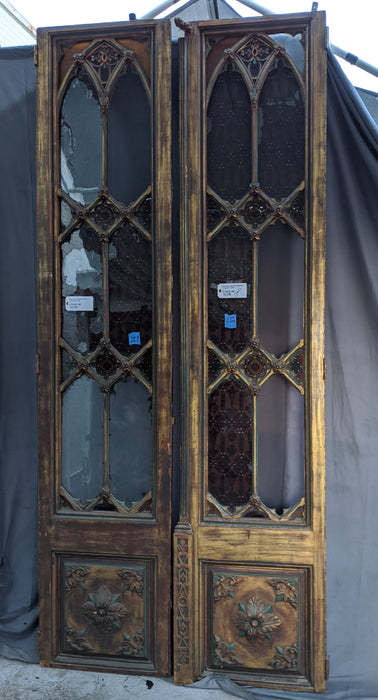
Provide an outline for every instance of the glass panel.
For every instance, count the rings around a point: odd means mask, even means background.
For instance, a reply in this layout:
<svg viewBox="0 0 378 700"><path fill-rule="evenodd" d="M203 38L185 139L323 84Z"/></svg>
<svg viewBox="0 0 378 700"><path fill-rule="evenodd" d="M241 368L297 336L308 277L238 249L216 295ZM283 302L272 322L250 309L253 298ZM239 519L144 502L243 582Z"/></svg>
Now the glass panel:
<svg viewBox="0 0 378 700"><path fill-rule="evenodd" d="M72 496L84 503L98 494L102 486L103 480L103 397L99 387L95 381L84 375L74 381L63 394L62 439L62 483Z"/></svg>
<svg viewBox="0 0 378 700"><path fill-rule="evenodd" d="M278 222L264 230L259 243L258 256L258 335L264 348L273 354L280 355L287 352L298 343L303 336L303 305L304 283L304 241L296 232L283 222Z"/></svg>
<svg viewBox="0 0 378 700"><path fill-rule="evenodd" d="M294 73L285 59L279 59L275 68L269 74L263 86L259 100L258 118L259 130L258 169L258 180L262 189L270 196L280 199L289 195L300 183L304 179L305 165L304 132L304 107L299 85Z"/></svg>
<svg viewBox="0 0 378 700"><path fill-rule="evenodd" d="M144 87L139 76L130 68L121 76L117 83L110 102L109 113L108 154L108 175L109 193L118 201L128 204L138 199L151 183L151 118L149 101Z"/></svg>
<svg viewBox="0 0 378 700"><path fill-rule="evenodd" d="M72 218L72 212L71 208L68 204L64 199L60 199L61 211L61 224L60 228L61 232L66 228L68 227L71 222Z"/></svg>
<svg viewBox="0 0 378 700"><path fill-rule="evenodd" d="M240 382L231 380L225 382L210 395L208 408L209 414L209 424L208 437L209 441L208 468L208 487L211 494L223 505L233 507L247 503L251 495L252 434L251 423L252 401L247 389Z"/></svg>
<svg viewBox="0 0 378 700"><path fill-rule="evenodd" d="M73 372L76 366L74 361L71 355L62 349L61 352L61 381L65 381Z"/></svg>
<svg viewBox="0 0 378 700"><path fill-rule="evenodd" d="M221 230L211 241L208 246L208 270L209 290L208 313L208 328L209 338L223 351L229 353L238 353L251 341L252 316L251 307L250 286L252 279L252 244L246 231L240 227L231 225ZM247 298L219 298L217 289L218 284L237 281L247 283Z"/></svg>
<svg viewBox="0 0 378 700"><path fill-rule="evenodd" d="M304 494L304 403L303 396L283 377L279 375L273 375L263 386L257 400L258 420L258 493L266 505L277 510L280 515L283 509L295 504Z"/></svg>
<svg viewBox="0 0 378 700"><path fill-rule="evenodd" d="M102 262L101 245L96 234L91 227L85 225L73 232L68 240L61 245L62 256L62 336L76 351L85 354L93 350L97 345L103 333L103 311ZM88 297L88 304L93 300L93 311L83 310L72 310L72 305L67 297L75 296Z"/></svg>
<svg viewBox="0 0 378 700"><path fill-rule="evenodd" d="M126 223L122 228L118 229L113 236L109 248L109 284L110 306L110 337L113 344L121 353L130 355L138 352L152 336L152 276L151 243L135 228Z"/></svg>
<svg viewBox="0 0 378 700"><path fill-rule="evenodd" d="M251 106L248 90L240 73L232 68L232 64L228 62L225 68L218 77L212 91L207 112L207 176L209 186L223 199L232 202L241 198L248 192L252 177L251 162L252 152L251 129Z"/></svg>
<svg viewBox="0 0 378 700"><path fill-rule="evenodd" d="M219 375L224 368L224 364L219 358L212 350L208 350L208 383L211 384Z"/></svg>
<svg viewBox="0 0 378 700"><path fill-rule="evenodd" d="M73 199L82 204L86 204L94 200L101 185L102 143L102 123L99 103L93 87L88 77L83 71L81 77L76 77L70 82L62 104L60 124L61 152L61 187Z"/></svg>
<svg viewBox="0 0 378 700"><path fill-rule="evenodd" d="M114 495L128 506L135 502L139 501L151 490L152 484L151 466L152 456L151 395L143 385L129 377L115 384L110 396L110 487Z"/></svg>
<svg viewBox="0 0 378 700"><path fill-rule="evenodd" d="M152 350L148 349L144 354L140 360L135 364L136 368L140 370L150 384L152 383L153 373L153 359Z"/></svg>

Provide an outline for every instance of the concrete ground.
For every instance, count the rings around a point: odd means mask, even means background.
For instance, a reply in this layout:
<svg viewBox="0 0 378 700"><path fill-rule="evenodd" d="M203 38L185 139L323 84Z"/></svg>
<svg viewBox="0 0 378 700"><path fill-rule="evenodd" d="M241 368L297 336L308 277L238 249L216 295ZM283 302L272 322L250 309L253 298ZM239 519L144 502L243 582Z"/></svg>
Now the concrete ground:
<svg viewBox="0 0 378 700"><path fill-rule="evenodd" d="M0 657L0 700L125 700L129 699L142 700L229 700L237 695L224 692L218 688L210 689L174 686L171 679L166 680L128 675L101 673L47 668L43 668L36 664L30 664Z"/></svg>

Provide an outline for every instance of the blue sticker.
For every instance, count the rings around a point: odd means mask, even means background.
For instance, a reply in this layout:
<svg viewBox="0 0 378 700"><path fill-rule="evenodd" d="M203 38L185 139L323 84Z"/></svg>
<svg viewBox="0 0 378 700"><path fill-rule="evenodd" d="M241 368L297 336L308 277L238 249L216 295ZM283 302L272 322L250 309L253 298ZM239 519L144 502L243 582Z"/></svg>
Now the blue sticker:
<svg viewBox="0 0 378 700"><path fill-rule="evenodd" d="M237 315L235 314L230 315L225 313L224 318L224 324L225 328L234 329L237 327Z"/></svg>
<svg viewBox="0 0 378 700"><path fill-rule="evenodd" d="M140 333L138 332L128 333L128 341L129 345L141 345L140 337Z"/></svg>

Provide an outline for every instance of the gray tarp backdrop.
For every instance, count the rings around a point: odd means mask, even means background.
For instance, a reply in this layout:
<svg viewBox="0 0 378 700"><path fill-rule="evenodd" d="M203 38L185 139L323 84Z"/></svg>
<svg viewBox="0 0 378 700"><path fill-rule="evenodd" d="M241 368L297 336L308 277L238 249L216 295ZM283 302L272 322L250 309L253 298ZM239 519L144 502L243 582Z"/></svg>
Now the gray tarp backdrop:
<svg viewBox="0 0 378 700"><path fill-rule="evenodd" d="M329 54L328 70L327 289L327 381L326 385L327 471L328 645L330 677L326 697L334 700L378 698L378 244L378 130L333 57ZM35 242L35 71L32 48L0 49L0 226L2 249L0 262L0 655L37 663L36 633L38 616L37 599L37 415L35 365L36 341ZM314 698L313 694L244 689L231 686L233 696L264 698ZM197 687L223 687L226 679L218 676L200 682Z"/></svg>

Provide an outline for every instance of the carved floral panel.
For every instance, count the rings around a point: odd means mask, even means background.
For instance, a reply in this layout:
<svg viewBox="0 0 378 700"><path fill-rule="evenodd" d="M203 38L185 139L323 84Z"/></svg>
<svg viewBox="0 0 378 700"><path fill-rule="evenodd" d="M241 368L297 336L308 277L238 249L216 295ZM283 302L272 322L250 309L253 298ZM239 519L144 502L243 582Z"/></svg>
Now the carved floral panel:
<svg viewBox="0 0 378 700"><path fill-rule="evenodd" d="M208 662L210 668L217 669L261 670L265 673L288 673L298 675L306 675L306 660L308 652L305 630L307 626L305 616L306 607L307 571L303 569L283 569L278 572L268 567L251 567L239 566L234 568L208 567L208 594L210 627L208 631Z"/></svg>
<svg viewBox="0 0 378 700"><path fill-rule="evenodd" d="M146 633L150 613L147 594L151 574L151 562L124 561L107 563L103 561L73 560L61 561L61 588L64 592L62 604L62 649L65 654L72 654L120 657L124 659L143 660L148 659L150 645Z"/></svg>

